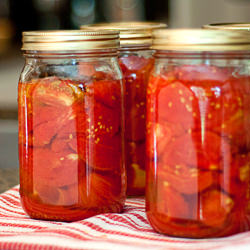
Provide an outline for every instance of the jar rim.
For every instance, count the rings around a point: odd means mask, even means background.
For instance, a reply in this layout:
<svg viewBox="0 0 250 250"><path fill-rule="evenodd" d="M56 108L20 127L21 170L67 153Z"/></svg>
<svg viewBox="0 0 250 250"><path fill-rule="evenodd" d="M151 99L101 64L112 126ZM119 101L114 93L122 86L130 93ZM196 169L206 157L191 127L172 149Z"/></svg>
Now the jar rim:
<svg viewBox="0 0 250 250"><path fill-rule="evenodd" d="M164 50L187 51L233 51L250 50L250 32L243 30L221 30L199 29L159 29L154 31L153 32L153 41L152 48L158 50Z"/></svg>
<svg viewBox="0 0 250 250"><path fill-rule="evenodd" d="M85 31L83 30L44 30L42 31L25 31L22 33L23 37L22 42L23 40L22 50L45 51L58 51L65 50L69 51L82 50L88 50L111 49L119 49L119 31L111 30L98 30L100 31L92 30Z"/></svg>
<svg viewBox="0 0 250 250"><path fill-rule="evenodd" d="M84 25L80 26L81 30L86 30L93 29L98 31L99 30L115 30L120 32L120 46L122 47L133 46L151 46L152 42L152 31L158 29L162 29L167 27L167 24L158 22L112 22L110 23L99 23L88 25Z"/></svg>
<svg viewBox="0 0 250 250"><path fill-rule="evenodd" d="M207 29L224 30L245 30L250 31L250 23L210 23L212 24L207 24L202 26L203 29Z"/></svg>

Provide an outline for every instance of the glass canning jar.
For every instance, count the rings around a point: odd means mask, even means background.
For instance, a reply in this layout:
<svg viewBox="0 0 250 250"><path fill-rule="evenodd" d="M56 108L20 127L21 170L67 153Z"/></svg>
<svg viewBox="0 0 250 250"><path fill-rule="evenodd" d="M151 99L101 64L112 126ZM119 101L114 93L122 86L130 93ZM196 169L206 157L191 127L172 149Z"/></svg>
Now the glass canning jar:
<svg viewBox="0 0 250 250"><path fill-rule="evenodd" d="M154 60L152 55L153 51L150 47L152 43L152 31L161 28L165 28L166 24L162 23L146 22L120 22L116 23L103 23L86 26L81 26L82 29L90 28L101 29L112 29L120 31L120 45L119 62L123 75L125 86L125 106L124 110L125 114L125 164L127 172L127 192L128 196L145 195L145 160L146 148L145 144L146 118L146 87L148 80L149 73L153 66Z"/></svg>
<svg viewBox="0 0 250 250"><path fill-rule="evenodd" d="M76 31L37 31L23 33L23 48L25 59L25 64L21 74L18 88L19 120L19 152L20 174L20 194L23 207L30 217L40 219L64 221L72 221L81 219L105 212L121 212L123 207L126 194L126 179L122 146L123 136L123 116L122 112L123 94L122 78L118 63L117 54L119 43L119 33L115 31L92 32Z"/></svg>
<svg viewBox="0 0 250 250"><path fill-rule="evenodd" d="M146 137L147 147L146 213L151 224L156 231L173 236L194 238L215 237L230 235L250 229L250 217L248 212L250 188L250 62L250 33L245 31L233 31L207 30L160 30L154 32L153 49L155 49L155 65L150 76L147 92L147 133Z"/></svg>

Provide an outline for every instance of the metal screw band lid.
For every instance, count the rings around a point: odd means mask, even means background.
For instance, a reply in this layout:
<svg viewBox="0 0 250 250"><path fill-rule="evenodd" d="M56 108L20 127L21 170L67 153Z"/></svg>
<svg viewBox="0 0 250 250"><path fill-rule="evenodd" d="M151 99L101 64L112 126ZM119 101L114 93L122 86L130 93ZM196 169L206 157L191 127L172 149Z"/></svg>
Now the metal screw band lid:
<svg viewBox="0 0 250 250"><path fill-rule="evenodd" d="M250 32L246 31L226 30L217 30L195 29L162 29L153 31L153 41L152 48L158 50L164 50L187 51L227 51L250 50Z"/></svg>
<svg viewBox="0 0 250 250"><path fill-rule="evenodd" d="M116 30L120 32L120 41L121 47L132 46L148 45L149 47L152 43L152 31L156 29L165 28L168 26L164 23L150 22L115 22L111 23L101 23L89 25L82 25L81 28L83 30L93 29L98 30L110 30L108 29Z"/></svg>
<svg viewBox="0 0 250 250"><path fill-rule="evenodd" d="M119 32L114 30L105 31L87 30L89 31L77 30L56 30L54 31L29 31L23 32L23 43L22 50L47 51L74 51L89 50L112 49L119 49Z"/></svg>

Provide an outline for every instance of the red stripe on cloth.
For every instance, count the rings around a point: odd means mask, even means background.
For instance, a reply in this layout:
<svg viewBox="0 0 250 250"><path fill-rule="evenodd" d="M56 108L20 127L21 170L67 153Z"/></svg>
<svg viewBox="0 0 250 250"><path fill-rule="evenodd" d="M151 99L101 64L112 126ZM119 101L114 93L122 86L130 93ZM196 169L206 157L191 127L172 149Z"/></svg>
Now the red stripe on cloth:
<svg viewBox="0 0 250 250"><path fill-rule="evenodd" d="M132 223L128 223L128 221L127 221L124 223L118 223L118 220L113 220L113 222L112 222L105 217L99 217L99 219L107 223L107 224L114 225L122 227L129 229L133 228L133 230L138 230L138 227L135 227ZM140 228L141 232L147 232L150 230L146 229Z"/></svg>
<svg viewBox="0 0 250 250"><path fill-rule="evenodd" d="M76 230L72 228L65 228L63 229L59 228L55 228L57 229L52 229L42 230L38 233L40 233L40 235L45 234L53 234L58 236L59 235L66 237L68 237L74 239L85 240L89 240L89 237L83 236L83 232L78 230Z"/></svg>
<svg viewBox="0 0 250 250"><path fill-rule="evenodd" d="M2 197L5 197L5 195L13 198L14 199L18 199L16 200L20 199L19 190L17 189L12 189L2 194Z"/></svg>
<svg viewBox="0 0 250 250"><path fill-rule="evenodd" d="M10 209L6 207L1 206L1 203L0 206L0 215L7 216L13 216L13 214L23 215L22 216L26 214L23 212L18 212L20 211Z"/></svg>
<svg viewBox="0 0 250 250"><path fill-rule="evenodd" d="M20 207L20 201L18 200L19 201L15 200L20 198L13 199L13 197L9 195L3 195L1 198L1 200L5 200L5 201L10 203L11 204L13 205L11 206Z"/></svg>
<svg viewBox="0 0 250 250"><path fill-rule="evenodd" d="M140 220L146 224L148 224L148 221L145 219L147 218L145 218L139 214L134 212L129 213L135 216Z"/></svg>
<svg viewBox="0 0 250 250"><path fill-rule="evenodd" d="M3 227L14 227L15 229L15 227L19 228L18 227L22 228L37 229L42 229L45 227L39 226L31 225L19 223L18 224L16 223L9 223L1 222L0 220L0 228Z"/></svg>
<svg viewBox="0 0 250 250"><path fill-rule="evenodd" d="M0 198L0 206L1 208L1 203L2 203L6 204L9 208L13 208L13 211L15 211L19 209L21 212L20 204L18 205L16 205L9 200L11 199L5 199L1 197ZM23 211L22 212L23 214Z"/></svg>
<svg viewBox="0 0 250 250"><path fill-rule="evenodd" d="M135 215L131 213L127 215L123 215L123 217L121 217L131 222L133 226L137 228L135 229L142 229L143 231L143 226L145 229L145 224L147 224L146 220L141 220L141 219L139 216L135 216ZM141 223L139 223L135 220L137 220ZM140 224L144 223L143 224L143 225Z"/></svg>

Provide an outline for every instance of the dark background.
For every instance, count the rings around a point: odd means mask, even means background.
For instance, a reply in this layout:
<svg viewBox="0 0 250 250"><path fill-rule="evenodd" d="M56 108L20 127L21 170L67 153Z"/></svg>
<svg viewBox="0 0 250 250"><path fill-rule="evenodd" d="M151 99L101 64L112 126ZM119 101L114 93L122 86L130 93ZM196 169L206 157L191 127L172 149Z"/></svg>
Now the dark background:
<svg viewBox="0 0 250 250"><path fill-rule="evenodd" d="M96 22L117 21L123 19L122 15L126 16L126 19L135 20L159 20L167 22L168 16L168 0L124 0L68 0L9 0L10 1L0 0L1 1L9 2L9 13L8 17L14 26L15 30L15 38L20 40L21 32L24 30L51 29L76 29L82 24L87 24Z"/></svg>

